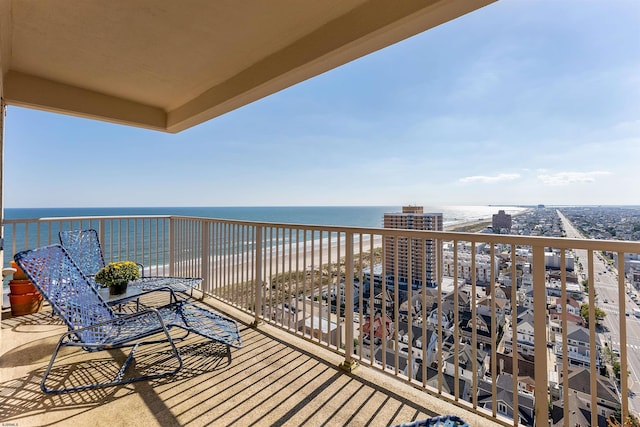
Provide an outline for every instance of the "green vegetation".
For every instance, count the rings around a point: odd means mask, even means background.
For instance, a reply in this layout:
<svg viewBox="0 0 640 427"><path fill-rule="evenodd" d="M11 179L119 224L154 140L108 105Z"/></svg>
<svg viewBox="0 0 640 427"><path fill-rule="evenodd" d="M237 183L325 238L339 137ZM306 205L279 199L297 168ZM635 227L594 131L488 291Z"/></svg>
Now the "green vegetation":
<svg viewBox="0 0 640 427"><path fill-rule="evenodd" d="M458 232L476 233L483 230L489 226L492 225L492 221L481 221L483 222L478 222L463 224L459 226L454 227L449 231Z"/></svg>
<svg viewBox="0 0 640 427"><path fill-rule="evenodd" d="M581 282L581 283L583 286L585 292L588 292L589 288L589 284L588 280L584 279Z"/></svg>
<svg viewBox="0 0 640 427"><path fill-rule="evenodd" d="M265 291L264 302L270 304L274 305L281 301L285 301L293 297L299 297L302 295L315 295L315 299L319 301L321 292L331 286L336 285L342 282L346 279L346 270L345 259L343 256L338 262L328 263L322 265L319 269L303 271L294 271L281 273L272 275L269 281L271 287ZM355 278L359 279L361 269L377 264L382 263L382 248L373 248L373 257L370 252L363 252L354 256L354 264Z"/></svg>
<svg viewBox="0 0 640 427"><path fill-rule="evenodd" d="M604 362L613 365L613 363L617 361L617 355L613 352L611 348L607 346L604 346L602 350L602 357Z"/></svg>
<svg viewBox="0 0 640 427"><path fill-rule="evenodd" d="M622 407L618 406L614 414L608 419L607 426L615 427L619 426L628 427L640 427L640 421L635 415L631 414L628 416L623 425L621 421L622 419L622 413L621 408Z"/></svg>
<svg viewBox="0 0 640 427"><path fill-rule="evenodd" d="M616 360L612 363L612 367L614 374L616 378L620 379L620 373L621 367L620 362Z"/></svg>
<svg viewBox="0 0 640 427"><path fill-rule="evenodd" d="M583 303L580 308L580 314L581 316L584 320L587 327L589 326L589 304L585 303ZM596 323L600 322L605 318L606 314L602 309L596 306L595 307L595 313Z"/></svg>

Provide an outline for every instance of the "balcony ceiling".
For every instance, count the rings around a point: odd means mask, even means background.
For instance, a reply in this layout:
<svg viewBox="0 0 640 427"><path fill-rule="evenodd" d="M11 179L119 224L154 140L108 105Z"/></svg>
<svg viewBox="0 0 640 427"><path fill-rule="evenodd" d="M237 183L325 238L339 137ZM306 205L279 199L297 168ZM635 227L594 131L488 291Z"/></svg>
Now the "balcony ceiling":
<svg viewBox="0 0 640 427"><path fill-rule="evenodd" d="M178 132L198 124L484 6L495 0L424 0L420 1L356 0L252 0L234 1L190 0L185 2L172 0L0 0L0 52L5 100L8 104L57 112L170 132Z"/></svg>

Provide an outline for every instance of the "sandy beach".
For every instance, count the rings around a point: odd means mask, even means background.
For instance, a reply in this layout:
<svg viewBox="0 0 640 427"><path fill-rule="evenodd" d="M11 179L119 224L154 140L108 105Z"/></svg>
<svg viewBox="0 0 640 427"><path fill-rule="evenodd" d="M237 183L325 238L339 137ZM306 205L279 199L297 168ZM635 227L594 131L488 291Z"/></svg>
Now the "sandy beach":
<svg viewBox="0 0 640 427"><path fill-rule="evenodd" d="M275 244L266 248L263 257L263 281L277 274L299 271L309 271L330 263L336 263L346 255L346 246L344 240L330 239L325 237L319 240L288 244ZM254 276L253 259L248 259L246 254L232 254L212 255L209 260L213 282L223 281L227 283L234 283L245 282ZM490 219L460 223L445 227L445 231L454 232L477 232L487 227L491 223ZM369 234L362 237L362 246L356 237L354 244L354 258L357 260L362 247L362 252L367 253L373 248L378 248L382 246L382 236L373 236L373 242L371 242ZM179 263L175 274L187 276L201 275L199 260L186 260ZM154 274L155 269L151 269L150 274Z"/></svg>

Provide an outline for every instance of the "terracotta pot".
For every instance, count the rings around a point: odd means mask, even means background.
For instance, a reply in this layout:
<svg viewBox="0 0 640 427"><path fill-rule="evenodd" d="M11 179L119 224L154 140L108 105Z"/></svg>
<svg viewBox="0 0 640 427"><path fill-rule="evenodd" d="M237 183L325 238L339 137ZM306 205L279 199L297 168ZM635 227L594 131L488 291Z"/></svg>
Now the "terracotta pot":
<svg viewBox="0 0 640 427"><path fill-rule="evenodd" d="M18 265L15 261L11 260L10 263L12 268L14 268L17 270L13 275L13 279L18 280L26 280L27 278L26 274L24 272Z"/></svg>
<svg viewBox="0 0 640 427"><path fill-rule="evenodd" d="M10 300L11 306L11 311L13 316L17 316L31 314L37 312L41 309L43 298L41 294L37 293L29 293L25 294L19 295L8 294Z"/></svg>
<svg viewBox="0 0 640 427"><path fill-rule="evenodd" d="M11 294L16 295L21 295L31 293L38 293L36 287L27 279L23 280L19 280L15 279L9 282L10 290Z"/></svg>

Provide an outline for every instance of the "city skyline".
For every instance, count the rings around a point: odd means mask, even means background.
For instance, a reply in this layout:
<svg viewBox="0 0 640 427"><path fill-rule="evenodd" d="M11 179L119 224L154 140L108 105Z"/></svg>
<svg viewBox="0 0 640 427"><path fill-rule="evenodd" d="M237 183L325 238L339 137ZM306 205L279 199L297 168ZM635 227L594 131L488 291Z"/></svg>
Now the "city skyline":
<svg viewBox="0 0 640 427"><path fill-rule="evenodd" d="M162 206L461 205L640 205L640 197L624 184L634 182L640 149L640 3L619 0L612 2L577 2L501 1L181 133L173 135L9 106L6 121L4 207Z"/></svg>

